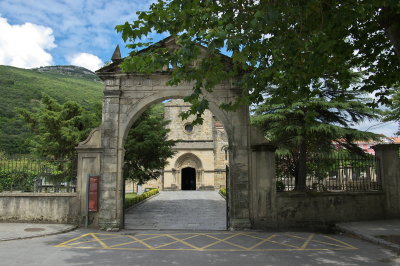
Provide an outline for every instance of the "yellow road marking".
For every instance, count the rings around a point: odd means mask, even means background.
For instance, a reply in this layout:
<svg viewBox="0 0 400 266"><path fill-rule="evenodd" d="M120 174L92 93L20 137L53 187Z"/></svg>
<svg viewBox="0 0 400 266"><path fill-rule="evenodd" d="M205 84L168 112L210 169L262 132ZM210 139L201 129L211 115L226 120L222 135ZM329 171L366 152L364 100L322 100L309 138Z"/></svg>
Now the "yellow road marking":
<svg viewBox="0 0 400 266"><path fill-rule="evenodd" d="M295 249L300 249L298 248L300 247L296 246L290 244L278 242L273 240L269 240L268 242L269 242L285 246Z"/></svg>
<svg viewBox="0 0 400 266"><path fill-rule="evenodd" d="M80 236L79 236L70 240L64 242L60 244L56 245L56 247L62 247L62 246L74 241L84 237L90 234L85 234Z"/></svg>
<svg viewBox="0 0 400 266"><path fill-rule="evenodd" d="M348 247L349 248L353 249L357 249L357 248L349 244L342 241L328 236L324 236L324 237L338 242Z"/></svg>
<svg viewBox="0 0 400 266"><path fill-rule="evenodd" d="M193 249L198 250L199 250L199 248L187 242L185 242L185 241L175 237L172 235L168 234L167 236L177 241L182 243L183 244L193 248Z"/></svg>
<svg viewBox="0 0 400 266"><path fill-rule="evenodd" d="M271 236L265 239L249 248L251 250L255 248L256 247L257 247L266 242L269 241L277 235L271 235Z"/></svg>
<svg viewBox="0 0 400 266"><path fill-rule="evenodd" d="M216 242L211 245L212 246L219 243L226 243L230 245L238 247L245 250L247 250L249 249L241 245L234 243L233 243L229 241L225 241L227 240L237 236L243 235L243 233L240 233L236 234L231 237L227 237L221 240L220 238L219 241ZM218 240L218 238L212 236L208 236L214 239Z"/></svg>
<svg viewBox="0 0 400 266"><path fill-rule="evenodd" d="M90 235L97 240L100 245L104 248L107 249L108 247L105 243L96 236L96 234L92 233Z"/></svg>
<svg viewBox="0 0 400 266"><path fill-rule="evenodd" d="M59 247L90 249L124 250L135 250L139 251L150 250L179 251L250 251L306 251L329 250L342 250L357 249L356 247L332 237L320 235L334 242L332 243L321 241L314 239L315 234L311 234L306 237L302 237L288 234L284 234L288 237L305 240L301 247L285 243L281 243L272 239L281 235L277 234L270 235L266 238L247 233L185 233L163 234L137 234L136 236L128 235L93 233L87 233L54 246ZM250 247L246 247L229 241L231 238L245 236L260 240L259 242ZM199 236L203 236L215 240L214 242L201 247L196 246L186 241ZM166 243L157 246L152 246L145 241L164 237L169 238L175 241ZM118 238L135 240L110 246L109 246L103 241ZM289 248L273 248L259 249L258 247L267 242L273 243ZM307 248L311 242L321 243L330 246L335 246L332 248ZM230 248L228 245L227 248L209 249L219 243L223 243L237 248ZM180 243L189 248L178 248L172 249L167 247L175 243ZM76 245L94 242L99 243L101 247L86 246L78 246ZM143 247L132 248L122 247L133 243L139 243L143 245ZM93 240L75 242L85 237L92 237ZM182 239L175 237L184 235L188 236ZM140 236L150 236L143 239L137 238ZM219 238L213 235L218 235L225 238ZM341 245L334 243L340 243Z"/></svg>
<svg viewBox="0 0 400 266"><path fill-rule="evenodd" d="M334 246L342 248L346 248L349 246L345 245L346 246L331 243L318 240L313 239L311 242L314 242L326 245ZM306 238L298 236L286 234L288 236L301 239L305 240ZM332 238L332 240L338 241L336 239Z"/></svg>
<svg viewBox="0 0 400 266"><path fill-rule="evenodd" d="M108 247L112 248L126 245L136 243L134 242L139 242L135 240L135 241L128 242L114 245ZM156 236L150 237L149 238L143 239L140 241L144 241L158 238L160 235ZM122 236L128 237L127 235L119 235Z"/></svg>
<svg viewBox="0 0 400 266"><path fill-rule="evenodd" d="M300 249L305 249L308 245L310 241L311 241L314 236L314 234L311 234L306 240L302 246L301 245Z"/></svg>
<svg viewBox="0 0 400 266"><path fill-rule="evenodd" d="M89 240L80 242L75 242L68 245L76 245L84 243L99 242L95 239L91 239L93 240ZM101 240L107 240L112 239L119 238L122 236L112 236L114 237L104 238L99 239Z"/></svg>
<svg viewBox="0 0 400 266"><path fill-rule="evenodd" d="M275 241L271 240L268 240L264 242L270 242L276 244L287 246L293 248L299 249L299 247L292 245L288 244ZM265 238L263 238L252 235L245 234L245 235L261 240L265 240ZM275 237L279 236L277 235L273 236Z"/></svg>
<svg viewBox="0 0 400 266"><path fill-rule="evenodd" d="M163 247L173 244L178 243L178 241L173 241L173 242L161 245L156 247L155 249L161 249L159 248ZM181 240L186 240L196 237L200 236L198 235L194 235L183 239Z"/></svg>
<svg viewBox="0 0 400 266"><path fill-rule="evenodd" d="M153 249L153 246L150 245L144 242L144 241L137 238L133 236L129 235L128 236L128 237L134 239L132 240L136 240L136 241L150 249Z"/></svg>

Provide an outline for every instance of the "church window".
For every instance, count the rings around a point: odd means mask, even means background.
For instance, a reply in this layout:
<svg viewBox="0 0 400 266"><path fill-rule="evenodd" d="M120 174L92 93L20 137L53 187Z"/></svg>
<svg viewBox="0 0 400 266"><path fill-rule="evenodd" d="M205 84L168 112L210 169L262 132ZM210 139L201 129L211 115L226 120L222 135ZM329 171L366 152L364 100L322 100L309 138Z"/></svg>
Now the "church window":
<svg viewBox="0 0 400 266"><path fill-rule="evenodd" d="M193 131L193 125L191 124L186 124L184 128L187 133L192 133Z"/></svg>

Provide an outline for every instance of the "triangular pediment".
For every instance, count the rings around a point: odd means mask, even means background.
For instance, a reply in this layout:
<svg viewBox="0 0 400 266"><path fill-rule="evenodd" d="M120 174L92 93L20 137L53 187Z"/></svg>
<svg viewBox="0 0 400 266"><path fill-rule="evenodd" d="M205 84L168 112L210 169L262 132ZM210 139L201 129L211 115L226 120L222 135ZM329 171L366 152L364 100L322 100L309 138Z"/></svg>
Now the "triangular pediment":
<svg viewBox="0 0 400 266"><path fill-rule="evenodd" d="M115 56L115 51L112 58L112 62L110 64L103 67L95 72L100 78L101 78L103 74L108 74L122 72L119 66L122 62L123 62L124 58L119 58ZM174 36L170 36L166 38L143 49L138 52L138 54L144 53L150 51L154 49L163 48L169 48L173 49L177 46L176 42L176 38ZM232 60L231 58L221 53L218 54L223 58L223 59L226 65L229 67L233 65ZM208 48L202 45L198 44L197 44L202 50L205 54L208 50ZM170 70L163 70L165 71L160 71L163 72L170 72ZM118 52L119 52L119 48L117 45L116 52L118 48Z"/></svg>

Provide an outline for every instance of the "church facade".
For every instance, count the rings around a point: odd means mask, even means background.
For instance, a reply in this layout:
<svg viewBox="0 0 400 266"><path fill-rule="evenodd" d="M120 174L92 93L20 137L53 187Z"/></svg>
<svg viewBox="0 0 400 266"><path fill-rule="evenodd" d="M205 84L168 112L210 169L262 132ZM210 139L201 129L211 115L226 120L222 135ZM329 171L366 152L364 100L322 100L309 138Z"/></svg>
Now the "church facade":
<svg viewBox="0 0 400 266"><path fill-rule="evenodd" d="M168 138L177 141L174 147L175 155L168 160L168 164L163 170L162 175L156 180L152 180L142 186L142 188L158 188L161 190L214 190L222 187L226 187L226 170L229 158L228 152L228 142L227 135L221 122L217 120L210 111L206 110L203 116L204 121L202 125L192 125L190 119L186 120L182 120L179 116L181 112L189 110L191 104L185 103L181 98L164 103L164 119L170 121L167 126L170 130Z"/></svg>

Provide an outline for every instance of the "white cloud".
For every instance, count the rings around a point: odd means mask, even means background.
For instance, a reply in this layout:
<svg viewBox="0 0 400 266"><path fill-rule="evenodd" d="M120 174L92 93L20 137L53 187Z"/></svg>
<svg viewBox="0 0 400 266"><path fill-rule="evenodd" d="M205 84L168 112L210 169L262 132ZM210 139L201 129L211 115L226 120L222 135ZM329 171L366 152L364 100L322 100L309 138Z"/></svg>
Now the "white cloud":
<svg viewBox="0 0 400 266"><path fill-rule="evenodd" d="M131 21L136 18L136 11L141 10L147 10L153 0L67 0L43 0L37 1L15 0L0 0L0 16L7 18L14 24L21 24L29 22L50 27L54 30L54 35L57 41L57 48L52 50L53 60L56 64L66 64L68 59L68 55L74 54L84 51L95 54L104 61L109 60L117 44L119 44L124 55L125 50L124 44L121 37L114 28L116 24L123 24L127 20Z"/></svg>
<svg viewBox="0 0 400 266"><path fill-rule="evenodd" d="M50 65L54 62L51 54L47 51L56 47L52 29L48 27L43 26L30 23L25 23L21 25L12 25L8 23L7 19L0 17L0 64L5 65L9 65L22 68L29 68Z"/></svg>
<svg viewBox="0 0 400 266"><path fill-rule="evenodd" d="M103 67L103 63L101 59L95 55L87 53L77 53L68 58L69 63L73 65L80 66L88 69L92 71L98 70L102 65Z"/></svg>

